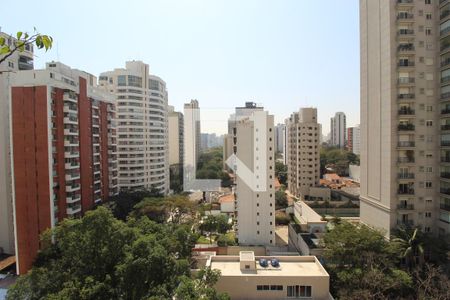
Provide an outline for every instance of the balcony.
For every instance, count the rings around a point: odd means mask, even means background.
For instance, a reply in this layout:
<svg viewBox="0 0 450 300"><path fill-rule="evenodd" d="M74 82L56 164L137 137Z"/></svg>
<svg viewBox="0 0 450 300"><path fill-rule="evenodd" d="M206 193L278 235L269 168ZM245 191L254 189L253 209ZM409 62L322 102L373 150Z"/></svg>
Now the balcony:
<svg viewBox="0 0 450 300"><path fill-rule="evenodd" d="M399 109L398 114L404 116L411 116L415 115L415 110L408 107L403 107Z"/></svg>
<svg viewBox="0 0 450 300"><path fill-rule="evenodd" d="M81 200L81 196L80 194L76 194L78 195L74 195L73 197L70 196L66 197L66 203L72 203L79 202Z"/></svg>
<svg viewBox="0 0 450 300"><path fill-rule="evenodd" d="M397 220L397 225L402 226L410 227L414 225L414 224L413 220Z"/></svg>
<svg viewBox="0 0 450 300"><path fill-rule="evenodd" d="M445 124L441 125L441 130L442 130L446 131L444 130L450 130L450 124Z"/></svg>
<svg viewBox="0 0 450 300"><path fill-rule="evenodd" d="M68 162L70 163L65 163L65 169L70 169L79 168L79 166L80 166L78 162Z"/></svg>
<svg viewBox="0 0 450 300"><path fill-rule="evenodd" d="M398 159L398 163L414 163L415 161L415 160L412 156L411 158L405 157L399 157Z"/></svg>
<svg viewBox="0 0 450 300"><path fill-rule="evenodd" d="M66 105L68 104L64 105L63 110L66 113L77 113L78 111L78 109L76 105Z"/></svg>
<svg viewBox="0 0 450 300"><path fill-rule="evenodd" d="M412 29L399 29L397 33L398 37L403 38L408 38L413 36L414 34L414 30Z"/></svg>
<svg viewBox="0 0 450 300"><path fill-rule="evenodd" d="M448 27L440 31L440 34L441 38L445 36L449 33L450 33L450 27Z"/></svg>
<svg viewBox="0 0 450 300"><path fill-rule="evenodd" d="M65 101L74 102L72 103L77 103L77 97L75 93L70 93L66 92L65 94L64 92L63 100Z"/></svg>
<svg viewBox="0 0 450 300"><path fill-rule="evenodd" d="M78 147L79 145L79 140L75 139L69 140L65 139L64 142L64 146L71 146Z"/></svg>
<svg viewBox="0 0 450 300"><path fill-rule="evenodd" d="M446 77L441 78L441 84L448 84L446 83L450 82L450 76L446 76Z"/></svg>
<svg viewBox="0 0 450 300"><path fill-rule="evenodd" d="M64 117L64 122L65 124L69 124L78 125L78 118L74 117Z"/></svg>
<svg viewBox="0 0 450 300"><path fill-rule="evenodd" d="M413 0L397 0L397 5L401 6L405 5L408 6L413 4Z"/></svg>
<svg viewBox="0 0 450 300"><path fill-rule="evenodd" d="M414 21L414 15L410 13L406 13L402 12L397 15L397 20L400 21Z"/></svg>
<svg viewBox="0 0 450 300"><path fill-rule="evenodd" d="M446 40L447 41L441 41L440 51L443 52L444 52L449 49L450 49L450 42Z"/></svg>
<svg viewBox="0 0 450 300"><path fill-rule="evenodd" d="M413 44L408 44L406 45L399 45L397 49L397 50L403 54L413 54L415 50L415 48Z"/></svg>
<svg viewBox="0 0 450 300"><path fill-rule="evenodd" d="M447 210L445 211L450 211L450 205L444 204L441 203L440 205L440 209Z"/></svg>
<svg viewBox="0 0 450 300"><path fill-rule="evenodd" d="M441 100L449 100L450 98L450 92L446 92L448 93L442 93L441 96Z"/></svg>
<svg viewBox="0 0 450 300"><path fill-rule="evenodd" d="M402 62L400 62L396 65L400 68L403 68L414 67L415 65L414 61L406 61Z"/></svg>
<svg viewBox="0 0 450 300"><path fill-rule="evenodd" d="M414 195L415 193L414 189L413 188L410 188L406 189L399 189L397 193L399 195Z"/></svg>
<svg viewBox="0 0 450 300"><path fill-rule="evenodd" d="M66 192L72 192L80 190L80 184L75 184L71 185L66 185Z"/></svg>
<svg viewBox="0 0 450 300"><path fill-rule="evenodd" d="M397 207L398 210L414 210L414 205L412 204L398 204Z"/></svg>
<svg viewBox="0 0 450 300"><path fill-rule="evenodd" d="M411 77L400 77L402 78L398 78L398 84L401 85L405 85L414 84L415 82L415 78Z"/></svg>
<svg viewBox="0 0 450 300"><path fill-rule="evenodd" d="M415 178L415 174L413 173L399 173L398 176L399 179L413 179Z"/></svg>
<svg viewBox="0 0 450 300"><path fill-rule="evenodd" d="M73 128L65 128L64 131L64 135L78 135L78 130Z"/></svg>
<svg viewBox="0 0 450 300"><path fill-rule="evenodd" d="M68 181L80 179L80 173L73 173L71 174L66 174L65 176L65 180Z"/></svg>
<svg viewBox="0 0 450 300"><path fill-rule="evenodd" d="M401 131L414 131L415 129L415 125L410 123L406 123L404 124L399 124L398 126L398 130Z"/></svg>
<svg viewBox="0 0 450 300"><path fill-rule="evenodd" d="M440 15L440 20L442 20L446 18L450 15L450 10L447 9L443 11Z"/></svg>
<svg viewBox="0 0 450 300"><path fill-rule="evenodd" d="M415 147L415 142L413 141L399 141L398 143L398 147Z"/></svg>
<svg viewBox="0 0 450 300"><path fill-rule="evenodd" d="M445 60L441 61L441 65L440 63L441 68L445 67L449 65L450 65L450 58L446 58Z"/></svg>
<svg viewBox="0 0 450 300"><path fill-rule="evenodd" d="M446 108L441 110L441 114L450 114L450 108Z"/></svg>
<svg viewBox="0 0 450 300"><path fill-rule="evenodd" d="M440 191L441 194L450 195L450 188L441 188Z"/></svg>
<svg viewBox="0 0 450 300"><path fill-rule="evenodd" d="M441 162L446 163L450 163L450 157L441 157Z"/></svg>
<svg viewBox="0 0 450 300"><path fill-rule="evenodd" d="M66 151L64 157L67 158L75 158L79 157L79 152L77 151Z"/></svg>
<svg viewBox="0 0 450 300"><path fill-rule="evenodd" d="M403 99L415 99L415 94L399 94L398 97L398 99L402 100Z"/></svg>
<svg viewBox="0 0 450 300"><path fill-rule="evenodd" d="M450 146L450 141L446 141L442 140L441 141L440 145L446 147Z"/></svg>
<svg viewBox="0 0 450 300"><path fill-rule="evenodd" d="M81 212L81 205L74 205L76 206L68 207L66 211L68 215L73 215L77 213Z"/></svg>
<svg viewBox="0 0 450 300"><path fill-rule="evenodd" d="M450 179L450 172L441 172L440 175L441 179L442 178Z"/></svg>

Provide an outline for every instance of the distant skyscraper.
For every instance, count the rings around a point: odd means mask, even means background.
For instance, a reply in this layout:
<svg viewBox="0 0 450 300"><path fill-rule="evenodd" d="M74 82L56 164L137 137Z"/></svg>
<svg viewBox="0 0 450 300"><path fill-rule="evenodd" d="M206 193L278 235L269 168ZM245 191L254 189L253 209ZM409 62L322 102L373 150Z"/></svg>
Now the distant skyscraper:
<svg viewBox="0 0 450 300"><path fill-rule="evenodd" d="M118 193L115 110L114 97L98 88L96 78L91 74L70 68L60 63L51 62L44 70L32 70L1 74L1 82L8 82L0 92L3 106L7 101L10 111L8 132L2 139L9 138L10 143L1 143L1 152L10 155L10 166L5 166L11 179L12 194L5 194L10 189L1 183L0 211L3 215L3 208L15 218L7 217L8 222L0 228L0 245L7 254L15 254L19 273L24 274L30 269L40 247L40 236L45 230L55 226L57 222L67 217L76 217ZM15 237L11 245L11 236ZM8 237L4 238L5 231Z"/></svg>
<svg viewBox="0 0 450 300"><path fill-rule="evenodd" d="M284 138L283 140L285 129L285 124L277 124L277 126L275 128L275 148L277 153L283 153Z"/></svg>
<svg viewBox="0 0 450 300"><path fill-rule="evenodd" d="M184 149L184 115L180 112L174 111L173 106L169 106L168 120L169 120L168 124L169 140L169 162L170 166L177 165L183 165Z"/></svg>
<svg viewBox="0 0 450 300"><path fill-rule="evenodd" d="M288 177L288 186L290 192L297 196L307 196L311 187L315 187L319 184L320 176L320 124L317 123L317 108L301 108L299 112L293 113L290 118L286 121L287 141L287 155Z"/></svg>
<svg viewBox="0 0 450 300"><path fill-rule="evenodd" d="M191 100L190 102L184 104L184 173L184 180L185 184L189 183L196 178L196 170L199 157L201 150L201 136L200 115L200 111L199 102L196 100Z"/></svg>
<svg viewBox="0 0 450 300"><path fill-rule="evenodd" d="M169 190L169 165L168 134L168 95L165 82L161 78L149 74L149 66L141 61L127 61L125 69L121 68L102 73L99 78L99 82L102 87L116 96L118 121L119 187L123 190L137 190L141 189L156 190L163 194L167 194Z"/></svg>
<svg viewBox="0 0 450 300"><path fill-rule="evenodd" d="M235 150L237 157L244 165L237 165L236 182L236 192L237 236L240 245L275 245L275 201L274 178L274 162L275 158L274 143L274 121L273 116L264 111L258 109L251 112L250 115L244 116L237 121L234 128ZM247 172L239 172L240 168L248 168L253 174L249 176Z"/></svg>
<svg viewBox="0 0 450 300"><path fill-rule="evenodd" d="M337 112L334 117L331 118L331 145L334 146L341 148L344 148L346 144L346 117L344 113L342 112Z"/></svg>
<svg viewBox="0 0 450 300"><path fill-rule="evenodd" d="M351 127L347 128L347 146L348 150L355 154L359 155L360 153L360 126L358 125L355 127Z"/></svg>
<svg viewBox="0 0 450 300"><path fill-rule="evenodd" d="M385 231L388 237L396 226L418 227L423 231L442 236L450 232L450 65L450 40L449 1L434 1L402 0L396 1L382 0L378 1L360 0L361 92L361 186L360 209L362 222Z"/></svg>

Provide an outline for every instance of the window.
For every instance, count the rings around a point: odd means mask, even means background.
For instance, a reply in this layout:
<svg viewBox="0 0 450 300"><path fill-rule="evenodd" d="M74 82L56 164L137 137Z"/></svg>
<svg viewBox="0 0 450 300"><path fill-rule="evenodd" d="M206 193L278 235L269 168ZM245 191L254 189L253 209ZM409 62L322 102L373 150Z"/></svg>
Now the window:
<svg viewBox="0 0 450 300"><path fill-rule="evenodd" d="M431 120L427 120L426 122L426 126L429 127L433 126L433 121Z"/></svg>
<svg viewBox="0 0 450 300"><path fill-rule="evenodd" d="M142 77L130 75L128 75L128 85L131 86L138 87L142 87Z"/></svg>
<svg viewBox="0 0 450 300"><path fill-rule="evenodd" d="M294 286L287 286L287 297L291 298L308 297L312 297L312 287L310 286L302 286L296 285Z"/></svg>
<svg viewBox="0 0 450 300"><path fill-rule="evenodd" d="M425 187L428 188L432 188L432 182L430 181L426 181L425 183Z"/></svg>
<svg viewBox="0 0 450 300"><path fill-rule="evenodd" d="M431 0L425 0L425 4L431 5L429 4L431 4Z"/></svg>
<svg viewBox="0 0 450 300"><path fill-rule="evenodd" d="M428 36L432 35L432 33L431 28L425 28L425 34Z"/></svg>
<svg viewBox="0 0 450 300"><path fill-rule="evenodd" d="M431 212L425 212L425 217L427 218L431 218Z"/></svg>
<svg viewBox="0 0 450 300"><path fill-rule="evenodd" d="M431 20L432 18L432 14L430 13L426 13L426 18L427 20Z"/></svg>
<svg viewBox="0 0 450 300"><path fill-rule="evenodd" d="M119 75L118 78L117 82L118 86L126 86L126 76L124 75Z"/></svg>
<svg viewBox="0 0 450 300"><path fill-rule="evenodd" d="M250 269L250 265L245 265L245 269Z"/></svg>

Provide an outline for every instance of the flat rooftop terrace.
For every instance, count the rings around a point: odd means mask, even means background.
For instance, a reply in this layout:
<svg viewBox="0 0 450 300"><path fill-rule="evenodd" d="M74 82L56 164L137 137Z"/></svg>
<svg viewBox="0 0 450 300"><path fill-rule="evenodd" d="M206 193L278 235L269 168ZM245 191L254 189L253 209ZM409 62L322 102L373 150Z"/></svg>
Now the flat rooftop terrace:
<svg viewBox="0 0 450 300"><path fill-rule="evenodd" d="M221 276L253 276L272 277L276 276L287 277L328 277L328 274L317 259L313 256L255 256L256 270L242 270L240 263L239 256L212 256L211 258L210 265L212 269L217 269L221 271ZM267 267L263 267L259 264L259 260L264 259L269 260L273 258L279 259L279 267L274 267L269 264Z"/></svg>

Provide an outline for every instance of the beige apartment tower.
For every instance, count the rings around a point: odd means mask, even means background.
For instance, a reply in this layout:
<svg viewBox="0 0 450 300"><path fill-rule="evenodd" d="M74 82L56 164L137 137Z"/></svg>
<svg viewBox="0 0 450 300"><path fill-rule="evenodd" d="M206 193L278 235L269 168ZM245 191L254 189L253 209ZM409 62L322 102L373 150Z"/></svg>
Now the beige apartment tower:
<svg viewBox="0 0 450 300"><path fill-rule="evenodd" d="M273 115L269 115L267 111L258 110L253 112L247 117L242 117L235 125L235 150L237 161L235 166L236 176L236 183L235 196L236 202L237 236L240 245L275 245L275 213L274 164L275 155L274 132L274 119Z"/></svg>
<svg viewBox="0 0 450 300"><path fill-rule="evenodd" d="M378 1L360 0L361 62L361 221L367 224L385 231L388 237L396 226L418 227L423 231L442 236L450 232L450 44L450 1L424 0L382 0Z"/></svg>
<svg viewBox="0 0 450 300"><path fill-rule="evenodd" d="M299 112L294 112L286 122L286 136L287 143L286 158L288 169L288 186L291 193L299 197L308 196L310 188L318 185L320 178L320 137L321 131L320 124L317 123L317 108L301 108Z"/></svg>

